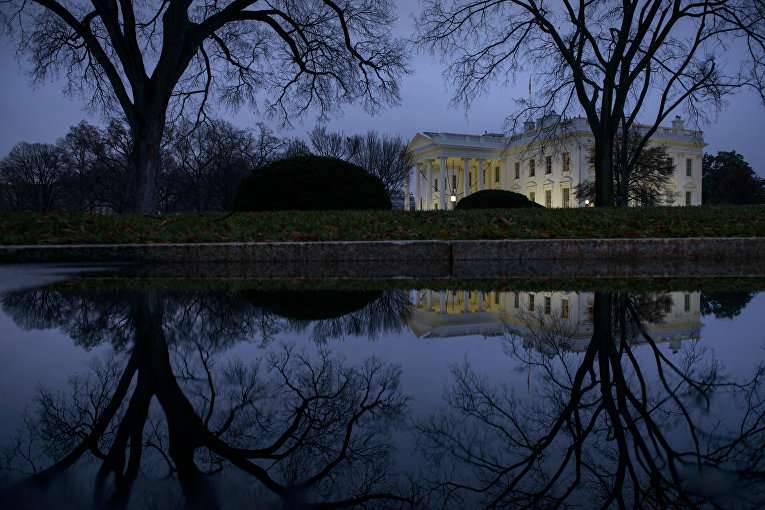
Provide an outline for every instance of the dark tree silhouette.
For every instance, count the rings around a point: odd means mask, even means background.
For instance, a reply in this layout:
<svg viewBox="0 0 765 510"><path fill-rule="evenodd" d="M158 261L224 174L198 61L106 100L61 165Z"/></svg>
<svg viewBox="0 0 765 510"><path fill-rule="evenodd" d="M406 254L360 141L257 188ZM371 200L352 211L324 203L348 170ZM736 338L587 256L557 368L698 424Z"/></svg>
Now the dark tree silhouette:
<svg viewBox="0 0 765 510"><path fill-rule="evenodd" d="M757 40L755 27L759 15L747 1L733 0L676 1L654 0L605 1L571 0L555 3L515 0L426 0L418 18L418 40L420 45L442 55L449 63L444 75L455 85L454 101L468 105L496 81L509 82L520 72L530 70L529 98L520 100L522 110L510 120L513 128L522 117L545 116L554 111L585 116L594 139L596 206L614 206L613 165L615 139L620 132L628 132L638 126L638 117L647 122L638 147L643 147L663 122L677 109L684 108L695 119L703 118L707 107L720 105L726 93L747 83L750 77L728 71L718 58L731 59L721 43L740 36Z"/></svg>
<svg viewBox="0 0 765 510"><path fill-rule="evenodd" d="M62 327L77 341L89 346L108 340L117 348L108 362L95 366L91 376L72 380L69 394L42 390L35 415L26 432L6 458L12 467L31 469L30 474L2 492L3 501L23 503L35 491L61 481L64 474L87 457L97 464L93 496L96 507L126 508L140 472L169 477L178 482L186 506L194 508L219 508L213 475L224 469L234 469L259 482L265 491L258 506L270 506L280 500L287 508L328 508L358 505L399 508L411 500L397 480L388 472L392 447L387 434L402 419L407 400L398 389L399 369L371 358L355 366L348 366L321 349L311 354L288 344L275 345L260 361L250 364L223 354L235 342L271 335L279 326L236 294L167 293L154 290L123 292L110 299L110 294L38 289L5 295L2 306L25 327ZM80 311L80 319L71 318L73 308Z"/></svg>
<svg viewBox="0 0 765 510"><path fill-rule="evenodd" d="M741 291L741 292L730 291L728 292L713 292L711 293L701 292L701 310L704 315L713 315L717 318L731 319L737 317L746 307L754 296L754 292Z"/></svg>
<svg viewBox="0 0 765 510"><path fill-rule="evenodd" d="M708 357L700 343L690 343L676 356L669 356L646 329L644 312L652 322L660 321L664 307L660 299L636 299L623 293L595 293L591 339L583 353L570 352L571 339L582 333L565 321L531 315L527 323L531 333L524 339L509 335L509 352L529 374L529 396L492 384L468 364L454 368L455 383L447 398L448 409L420 423L421 446L432 461L429 484L432 498L444 507L545 508L580 506L591 508L760 508L765 500L765 486L762 482L763 462L759 452L765 441L765 401L762 396L765 365L760 364L752 375L734 379L724 376L722 367ZM725 478L731 487L724 495L705 485L707 480Z"/></svg>
<svg viewBox="0 0 765 510"><path fill-rule="evenodd" d="M399 136L392 136L381 134L375 131L369 131L364 135L355 135L347 136L343 133L329 132L324 126L313 129L309 136L313 153L322 156L333 157L351 162L363 168L369 173L379 178L383 183L391 198L400 194L414 164L412 156L407 149L407 143Z"/></svg>
<svg viewBox="0 0 765 510"><path fill-rule="evenodd" d="M278 0L265 3L257 0L214 1L170 0L157 3L145 2L92 0L86 3L67 0L1 0L0 4L10 29L17 30L21 50L30 55L35 78L40 80L61 71L68 80L68 90L84 92L93 105L103 107L109 114L121 109L133 139L130 162L135 212L156 212L159 202L157 181L160 170L162 137L167 123L194 108L197 121L206 116L211 98L217 97L229 105L259 104L285 121L316 106L322 115L343 104L359 100L372 111L398 98L398 79L405 70L404 45L391 37L390 27L395 19L392 2L385 0L355 0L336 2L329 0Z"/></svg>
<svg viewBox="0 0 765 510"><path fill-rule="evenodd" d="M765 180L757 175L743 156L735 152L720 151L716 155L705 154L703 160L703 199L705 204L760 204L765 203Z"/></svg>
<svg viewBox="0 0 765 510"><path fill-rule="evenodd" d="M9 211L30 211L46 213L61 207L64 196L63 184L69 170L69 166L66 153L54 145L35 143L20 143L13 147L7 157L0 161L0 208Z"/></svg>
<svg viewBox="0 0 765 510"><path fill-rule="evenodd" d="M614 143L613 170L615 206L620 207L626 207L630 205L653 206L667 201L667 187L675 170L673 161L664 146L650 146L641 148L641 136L634 134L629 134L625 136L616 136ZM586 181L577 187L576 193L578 201L595 200L595 183L591 181ZM590 164L594 164L595 158L594 150L590 150L589 158ZM669 203L674 203L674 196ZM635 154L636 150L640 150L639 154Z"/></svg>

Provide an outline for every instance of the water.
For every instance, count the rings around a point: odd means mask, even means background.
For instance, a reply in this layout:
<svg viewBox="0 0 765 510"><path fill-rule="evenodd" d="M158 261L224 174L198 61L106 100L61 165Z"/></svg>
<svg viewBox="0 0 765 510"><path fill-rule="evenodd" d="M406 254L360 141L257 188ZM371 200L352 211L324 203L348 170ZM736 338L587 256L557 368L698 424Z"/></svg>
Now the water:
<svg viewBox="0 0 765 510"><path fill-rule="evenodd" d="M121 277L110 272L68 272L58 268L0 268L0 488L4 508L316 508L326 507L405 508L691 507L762 508L765 503L765 377L765 296L762 279L668 280L593 280L587 283L523 280L461 282L373 281L300 281Z"/></svg>

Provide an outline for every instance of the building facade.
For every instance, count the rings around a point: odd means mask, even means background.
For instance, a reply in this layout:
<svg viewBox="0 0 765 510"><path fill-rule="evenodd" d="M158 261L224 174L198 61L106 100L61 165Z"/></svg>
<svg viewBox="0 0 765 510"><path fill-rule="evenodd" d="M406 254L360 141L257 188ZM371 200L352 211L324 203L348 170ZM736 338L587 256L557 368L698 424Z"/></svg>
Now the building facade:
<svg viewBox="0 0 765 510"><path fill-rule="evenodd" d="M588 206L584 200L578 200L575 191L581 183L594 181L594 169L589 161L594 141L586 120L582 117L562 121L558 115L550 115L535 122L526 122L523 132L508 137L500 134L473 135L431 132L418 133L408 145L415 162L414 174L407 184L410 188L405 190L405 196L413 196L414 209L419 210L453 209L457 202L466 196L484 189L499 189L517 192L542 205L557 208ZM687 129L679 117L673 121L672 127L659 127L650 140L650 145L664 145L675 166L675 170L664 194L663 205L701 205L702 163L704 145L703 132ZM411 208L410 201L405 201L405 206ZM638 131L646 127L637 126Z"/></svg>
<svg viewBox="0 0 765 510"><path fill-rule="evenodd" d="M559 349L574 352L586 351L594 331L593 318L594 292L543 291L531 292L456 290L417 290L411 295L412 311L409 320L410 329L420 338L443 338L479 335L486 337L512 335L523 339L524 346L543 352ZM643 321L643 326L654 341L668 344L672 351L678 351L684 341L700 339L701 325L701 296L699 292L669 292L646 297L653 298L660 309L655 311L654 321ZM631 344L642 344L645 340L641 335L631 335L627 338Z"/></svg>

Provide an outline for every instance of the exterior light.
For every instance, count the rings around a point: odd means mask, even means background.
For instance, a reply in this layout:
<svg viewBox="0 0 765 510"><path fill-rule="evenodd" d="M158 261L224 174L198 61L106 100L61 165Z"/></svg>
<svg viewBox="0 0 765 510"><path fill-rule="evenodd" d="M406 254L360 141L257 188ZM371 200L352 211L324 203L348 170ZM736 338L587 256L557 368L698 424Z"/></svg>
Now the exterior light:
<svg viewBox="0 0 765 510"><path fill-rule="evenodd" d="M456 202L457 200L457 196L453 194L450 197L450 201L452 202Z"/></svg>
<svg viewBox="0 0 765 510"><path fill-rule="evenodd" d="M590 200L585 200L584 204L586 205L584 206L589 206L590 204Z"/></svg>

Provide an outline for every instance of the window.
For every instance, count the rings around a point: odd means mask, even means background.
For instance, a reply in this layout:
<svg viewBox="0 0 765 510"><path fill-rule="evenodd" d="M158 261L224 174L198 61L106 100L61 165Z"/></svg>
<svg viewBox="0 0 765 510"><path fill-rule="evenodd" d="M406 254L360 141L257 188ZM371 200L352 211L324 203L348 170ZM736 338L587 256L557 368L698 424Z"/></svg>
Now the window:
<svg viewBox="0 0 765 510"><path fill-rule="evenodd" d="M514 308L518 309L519 307L519 293L516 292L514 295Z"/></svg>
<svg viewBox="0 0 765 510"><path fill-rule="evenodd" d="M547 156L545 160L545 173L547 174L551 174L552 172L552 156Z"/></svg>
<svg viewBox="0 0 765 510"><path fill-rule="evenodd" d="M495 169L495 183L499 183L500 181L500 169L501 168L497 167Z"/></svg>
<svg viewBox="0 0 765 510"><path fill-rule="evenodd" d="M544 313L548 315L552 314L551 313L551 299L549 296L545 296L544 301Z"/></svg>
<svg viewBox="0 0 765 510"><path fill-rule="evenodd" d="M693 164L692 159L686 159L686 176L690 176L689 177L693 175L692 170Z"/></svg>
<svg viewBox="0 0 765 510"><path fill-rule="evenodd" d="M569 172L570 168L571 156L569 152L564 152L563 155L563 172Z"/></svg>
<svg viewBox="0 0 765 510"><path fill-rule="evenodd" d="M664 304L664 312L668 314L672 311L672 301L671 297L667 296L665 301Z"/></svg>
<svg viewBox="0 0 765 510"><path fill-rule="evenodd" d="M439 184L439 179L435 179L434 182L434 191L437 192L438 192L439 188L438 182Z"/></svg>
<svg viewBox="0 0 765 510"><path fill-rule="evenodd" d="M535 202L535 192L529 192L529 199L531 202Z"/></svg>
<svg viewBox="0 0 765 510"><path fill-rule="evenodd" d="M561 302L561 318L564 319L568 319L569 317L569 303L568 299L562 299Z"/></svg>
<svg viewBox="0 0 765 510"><path fill-rule="evenodd" d="M520 177L520 166L521 166L520 162L515 162L515 179L519 179Z"/></svg>
<svg viewBox="0 0 765 510"><path fill-rule="evenodd" d="M692 204L692 192L686 192L685 195L685 205L687 206L691 206Z"/></svg>
<svg viewBox="0 0 765 510"><path fill-rule="evenodd" d="M545 190L545 207L550 208L552 207L552 190Z"/></svg>
<svg viewBox="0 0 765 510"><path fill-rule="evenodd" d="M500 303L500 297L499 292L495 292L494 295L494 303L495 305L499 305Z"/></svg>
<svg viewBox="0 0 765 510"><path fill-rule="evenodd" d="M535 298L534 294L530 294L529 296L528 309L530 311L534 311L535 305Z"/></svg>
<svg viewBox="0 0 765 510"><path fill-rule="evenodd" d="M455 190L457 189L457 175L452 175L452 189Z"/></svg>
<svg viewBox="0 0 765 510"><path fill-rule="evenodd" d="M562 207L565 208L569 208L570 206L570 189L565 187L562 191Z"/></svg>
<svg viewBox="0 0 765 510"><path fill-rule="evenodd" d="M675 200L675 193L671 190L667 190L666 193L665 201L667 205L673 205Z"/></svg>
<svg viewBox="0 0 765 510"><path fill-rule="evenodd" d="M472 173L468 172L468 186L471 187L472 187L473 183L472 182Z"/></svg>
<svg viewBox="0 0 765 510"><path fill-rule="evenodd" d="M530 161L529 159L529 177L534 177L535 175L535 160L531 159Z"/></svg>
<svg viewBox="0 0 765 510"><path fill-rule="evenodd" d="M684 311L686 312L690 312L691 305L690 302L690 298L691 298L690 294L685 294L684 299Z"/></svg>

